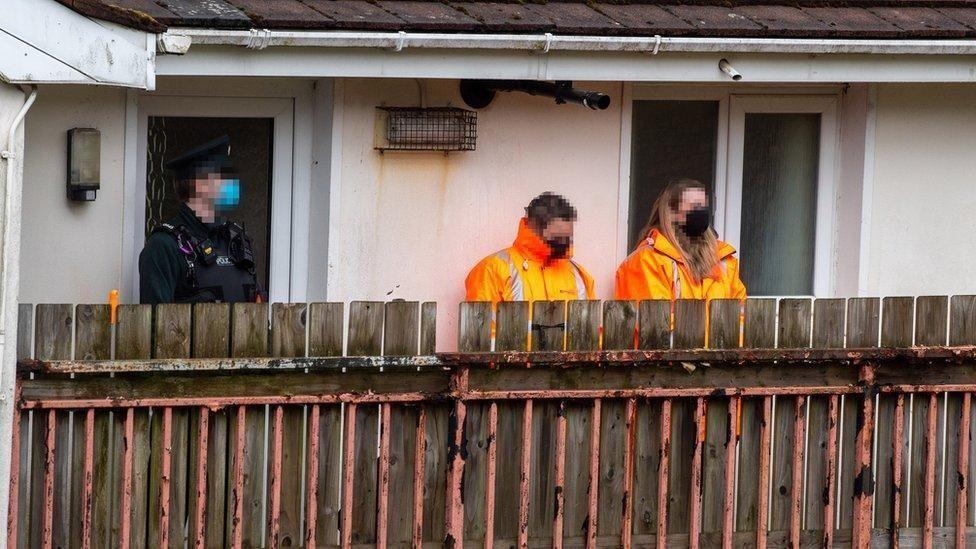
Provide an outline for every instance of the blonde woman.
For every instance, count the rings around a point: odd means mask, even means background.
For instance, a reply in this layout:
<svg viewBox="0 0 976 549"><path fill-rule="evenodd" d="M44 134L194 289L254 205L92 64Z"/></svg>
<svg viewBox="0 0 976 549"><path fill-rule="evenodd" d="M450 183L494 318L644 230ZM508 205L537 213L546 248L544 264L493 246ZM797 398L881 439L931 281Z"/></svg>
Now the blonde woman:
<svg viewBox="0 0 976 549"><path fill-rule="evenodd" d="M642 232L643 239L634 251L622 262L616 273L616 298L623 300L668 299L718 299L725 298L742 299L746 297L746 289L739 276L739 266L733 246L718 240L711 226L707 191L703 184L692 179L679 179L669 183L654 203L648 223Z"/></svg>

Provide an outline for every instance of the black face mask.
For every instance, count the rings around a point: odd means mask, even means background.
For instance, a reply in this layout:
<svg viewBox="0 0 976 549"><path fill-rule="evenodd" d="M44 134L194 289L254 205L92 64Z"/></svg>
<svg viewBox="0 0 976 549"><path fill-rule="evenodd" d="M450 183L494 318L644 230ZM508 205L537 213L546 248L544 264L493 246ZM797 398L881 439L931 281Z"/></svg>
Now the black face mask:
<svg viewBox="0 0 976 549"><path fill-rule="evenodd" d="M550 249L551 252L550 259L561 259L566 257L572 244L572 237L554 237L546 240L546 243Z"/></svg>
<svg viewBox="0 0 976 549"><path fill-rule="evenodd" d="M693 238L702 236L708 229L710 221L709 211L707 207L699 207L687 212L685 221L680 227L686 235Z"/></svg>

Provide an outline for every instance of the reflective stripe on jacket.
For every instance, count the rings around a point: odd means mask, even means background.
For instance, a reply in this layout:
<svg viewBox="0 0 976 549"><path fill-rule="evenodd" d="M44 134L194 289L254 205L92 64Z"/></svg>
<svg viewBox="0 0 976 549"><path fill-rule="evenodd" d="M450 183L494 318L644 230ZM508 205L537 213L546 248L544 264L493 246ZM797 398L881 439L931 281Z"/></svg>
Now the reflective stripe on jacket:
<svg viewBox="0 0 976 549"><path fill-rule="evenodd" d="M711 274L700 281L695 280L677 249L656 229L622 262L616 273L615 298L624 300L669 299L745 299L746 289L740 278L738 260L734 257L735 249L730 245L720 241L718 245L719 264Z"/></svg>
<svg viewBox="0 0 976 549"><path fill-rule="evenodd" d="M467 301L524 301L594 299L593 279L579 264L570 259L549 260L550 251L548 245L527 226L527 222L524 217L520 223L517 236L512 246L489 256L480 261L469 273L465 282Z"/></svg>

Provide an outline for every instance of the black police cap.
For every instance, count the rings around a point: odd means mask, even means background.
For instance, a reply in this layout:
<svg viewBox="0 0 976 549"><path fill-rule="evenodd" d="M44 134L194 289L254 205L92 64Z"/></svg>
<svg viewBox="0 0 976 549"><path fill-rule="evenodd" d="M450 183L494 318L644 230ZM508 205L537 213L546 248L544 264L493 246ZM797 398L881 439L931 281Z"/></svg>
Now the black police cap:
<svg viewBox="0 0 976 549"><path fill-rule="evenodd" d="M192 175L195 171L203 169L210 171L225 171L231 168L230 157L230 136L224 135L193 148L173 159L165 163L165 168L171 170L182 176Z"/></svg>

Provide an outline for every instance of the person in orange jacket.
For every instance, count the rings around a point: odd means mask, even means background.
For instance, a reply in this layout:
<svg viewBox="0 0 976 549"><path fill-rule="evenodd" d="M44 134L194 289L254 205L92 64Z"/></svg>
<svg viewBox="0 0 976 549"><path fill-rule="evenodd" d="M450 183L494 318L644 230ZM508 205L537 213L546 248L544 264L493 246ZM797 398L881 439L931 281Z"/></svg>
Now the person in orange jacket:
<svg viewBox="0 0 976 549"><path fill-rule="evenodd" d="M642 232L644 238L633 252L622 262L616 273L615 297L621 300L674 299L745 299L746 289L739 275L739 265L733 247L717 239L715 232L710 226L708 197L703 183L689 179L679 179L669 183L654 203L648 223Z"/></svg>
<svg viewBox="0 0 976 549"><path fill-rule="evenodd" d="M465 282L467 301L522 301L594 299L593 278L579 264L572 260L573 227L577 217L576 209L562 195L546 192L533 199L525 209L526 215L520 221L516 238L512 246L484 258L470 271Z"/></svg>

